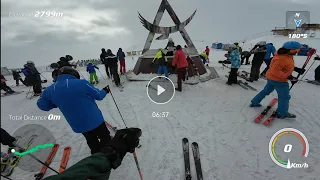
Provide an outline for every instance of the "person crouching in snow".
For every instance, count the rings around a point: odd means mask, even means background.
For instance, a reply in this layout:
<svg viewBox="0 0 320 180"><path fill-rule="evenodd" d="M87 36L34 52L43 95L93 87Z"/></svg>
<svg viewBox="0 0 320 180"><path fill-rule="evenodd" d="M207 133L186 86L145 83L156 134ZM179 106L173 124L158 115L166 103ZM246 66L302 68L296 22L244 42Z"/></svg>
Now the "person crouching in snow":
<svg viewBox="0 0 320 180"><path fill-rule="evenodd" d="M199 55L202 60L203 64L206 64L208 60L208 55L204 52L200 54Z"/></svg>
<svg viewBox="0 0 320 180"><path fill-rule="evenodd" d="M301 45L299 42L294 41L290 41L283 44L282 48L278 49L278 50L272 60L269 69L266 74L267 82L263 90L256 95L251 101L250 107L259 107L261 106L260 102L268 95L275 90L278 95L278 101L277 118L294 118L297 116L288 112L289 106L289 101L291 97L290 92L288 80L290 80L293 84L297 82L297 79L292 76L293 71L299 72L297 73L302 74L306 71L304 69L295 67L294 64L294 58L293 60L294 55L298 53L300 49Z"/></svg>
<svg viewBox="0 0 320 180"><path fill-rule="evenodd" d="M90 75L90 83L92 84L99 83L98 78L96 74L96 73L95 69L99 69L97 66L90 62L87 66L86 72L87 71Z"/></svg>
<svg viewBox="0 0 320 180"><path fill-rule="evenodd" d="M228 78L227 84L229 85L236 84L238 83L237 76L238 70L240 66L241 65L239 52L236 46L237 45L232 45L228 48L230 48L230 52L228 56L228 59L231 63L231 71Z"/></svg>
<svg viewBox="0 0 320 180"><path fill-rule="evenodd" d="M166 78L167 77L168 79L168 70L167 66L168 62L166 55L163 52L161 48L160 48L157 53L154 59L153 58L152 65L156 59L157 60L157 64L159 64L157 73L160 77L162 74L163 71L164 73Z"/></svg>
<svg viewBox="0 0 320 180"><path fill-rule="evenodd" d="M186 76L186 68L188 67L188 63L185 55L183 51L182 52L182 48L179 44L176 48L176 50L173 61L172 62L172 66L176 67L177 68L178 84L178 88L176 88L174 89L181 92L182 90L182 81Z"/></svg>

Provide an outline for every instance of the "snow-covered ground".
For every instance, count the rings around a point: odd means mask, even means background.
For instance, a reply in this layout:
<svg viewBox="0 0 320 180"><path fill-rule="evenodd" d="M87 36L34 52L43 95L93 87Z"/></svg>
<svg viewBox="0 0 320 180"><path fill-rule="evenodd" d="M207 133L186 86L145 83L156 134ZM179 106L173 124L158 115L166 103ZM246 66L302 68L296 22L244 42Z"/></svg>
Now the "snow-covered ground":
<svg viewBox="0 0 320 180"><path fill-rule="evenodd" d="M190 143L196 141L199 145L204 179L209 180L269 180L274 179L289 180L296 179L315 180L320 178L320 121L320 101L319 86L301 82L291 90L290 111L298 116L295 120L280 120L276 119L270 127L253 123L253 119L264 107L254 109L248 107L251 100L257 92L243 89L237 85L227 86L225 76L229 70L218 64L218 60L224 60L224 51L211 51L210 58L210 66L214 66L221 77L196 85L183 85L183 92L176 92L175 96L172 101L165 105L157 105L151 102L147 96L146 87L147 82L127 82L123 76L124 92L119 92L112 84L111 80L103 80L100 73L98 72L101 81L97 87L102 88L110 83L115 98L126 123L130 127L140 127L143 132L141 139L142 147L136 150L144 180L184 180L184 166L181 141L186 136ZM29 100L24 97L29 88L21 86L13 90L24 90L23 94L1 98L1 127L12 133L19 128L28 124L37 124L47 127L53 134L60 148L51 166L58 170L64 146L69 146L73 147L68 167L91 154L83 136L72 131L63 117L60 121L15 121L9 120L9 115L36 115L61 114L59 110L53 110L49 112L43 112L36 107L36 99ZM276 165L269 156L268 145L273 134L279 130L288 126L299 130L305 134L309 141L310 151L306 161L309 165L309 169L284 169ZM128 154L124 159L121 166L116 170L112 171L110 179L115 180L138 180L139 176L132 155ZM106 121L119 128L125 128L111 97L107 95L105 99L97 102L104 116ZM261 40L266 40L273 43L278 49L288 38L268 36L249 41L243 45L245 50ZM34 178L32 173L16 168L10 178L17 180L21 179L26 180ZM320 41L315 39L304 40L302 42L320 50ZM152 112L169 112L169 116L165 118L152 118ZM320 63L316 62L304 78L314 79L314 70ZM262 79L251 84L260 91L264 86L266 81ZM133 69L137 58L127 58L128 69ZM265 107L276 96L274 92L262 102ZM296 56L296 66L301 67L306 57ZM191 154L191 171L194 179L196 179L193 157ZM42 72L43 76L51 81L51 72ZM242 70L250 71L250 66L242 66ZM20 162L27 161L33 161L24 156ZM99 66L104 77L106 77L103 66ZM87 74L83 68L81 72L87 79ZM294 147L300 146L299 141L295 141ZM46 176L55 174L48 170ZM11 79L8 84L15 84ZM312 60L307 67L311 66Z"/></svg>

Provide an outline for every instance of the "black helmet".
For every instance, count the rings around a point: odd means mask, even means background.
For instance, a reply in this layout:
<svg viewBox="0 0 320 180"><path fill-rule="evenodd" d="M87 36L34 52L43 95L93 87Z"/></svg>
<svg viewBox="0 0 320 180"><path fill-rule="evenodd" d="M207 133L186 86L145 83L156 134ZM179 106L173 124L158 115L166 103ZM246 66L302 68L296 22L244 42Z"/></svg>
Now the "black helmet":
<svg viewBox="0 0 320 180"><path fill-rule="evenodd" d="M66 55L66 60L69 61L73 60L73 57L70 55Z"/></svg>
<svg viewBox="0 0 320 180"><path fill-rule="evenodd" d="M60 57L60 61L66 61L66 58L64 57Z"/></svg>
<svg viewBox="0 0 320 180"><path fill-rule="evenodd" d="M181 45L177 45L176 48L176 50L178 50L182 49Z"/></svg>
<svg viewBox="0 0 320 180"><path fill-rule="evenodd" d="M101 51L105 51L105 48L102 48Z"/></svg>
<svg viewBox="0 0 320 180"><path fill-rule="evenodd" d="M71 67L67 66L65 66L60 69L58 74L60 75L63 74L68 74L74 76L79 79L80 79L80 75L79 72Z"/></svg>
<svg viewBox="0 0 320 180"><path fill-rule="evenodd" d="M236 42L233 44L237 45L240 43Z"/></svg>
<svg viewBox="0 0 320 180"><path fill-rule="evenodd" d="M51 66L50 67L54 69L59 68L59 64L57 63L53 63L49 65Z"/></svg>

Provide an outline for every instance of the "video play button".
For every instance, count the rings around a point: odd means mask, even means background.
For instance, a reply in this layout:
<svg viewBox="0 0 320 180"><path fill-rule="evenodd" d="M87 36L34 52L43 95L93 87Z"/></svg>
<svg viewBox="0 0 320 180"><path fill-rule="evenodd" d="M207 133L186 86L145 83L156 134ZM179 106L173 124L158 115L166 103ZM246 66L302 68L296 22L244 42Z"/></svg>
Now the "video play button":
<svg viewBox="0 0 320 180"><path fill-rule="evenodd" d="M172 81L164 76L157 76L152 79L149 82L147 86L147 94L150 100L155 103L158 104L165 104L169 102L174 96L175 92L175 87Z"/></svg>
<svg viewBox="0 0 320 180"><path fill-rule="evenodd" d="M158 96L162 94L164 91L165 93L165 89L159 85L157 85L157 94Z"/></svg>

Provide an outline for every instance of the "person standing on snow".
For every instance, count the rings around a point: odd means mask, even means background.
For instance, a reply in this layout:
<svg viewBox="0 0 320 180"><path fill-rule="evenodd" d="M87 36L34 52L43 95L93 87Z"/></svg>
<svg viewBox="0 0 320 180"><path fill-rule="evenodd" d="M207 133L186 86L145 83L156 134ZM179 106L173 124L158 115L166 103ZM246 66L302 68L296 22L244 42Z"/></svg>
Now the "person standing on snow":
<svg viewBox="0 0 320 180"><path fill-rule="evenodd" d="M115 135L106 146L102 148L101 152L92 155L81 160L65 170L61 173L44 178L44 180L61 180L72 179L81 180L81 179L85 180L89 179L94 180L108 180L112 169L116 169L120 166L123 159L128 152L133 153L135 149L139 144L139 139L142 134L141 129L137 128L128 128L126 129L122 129L117 131Z"/></svg>
<svg viewBox="0 0 320 180"><path fill-rule="evenodd" d="M156 65L157 64L159 64L157 72L158 76L161 76L163 71L165 75L165 77L169 78L168 77L168 69L167 64L168 66L168 61L166 56L163 52L161 48L159 48L157 53L153 60L152 59L152 64L150 65L153 65L156 59L157 61Z"/></svg>
<svg viewBox="0 0 320 180"><path fill-rule="evenodd" d="M169 40L165 48L167 50L168 50L166 54L166 56L173 56L174 54L175 46L172 38L169 38Z"/></svg>
<svg viewBox="0 0 320 180"><path fill-rule="evenodd" d="M239 52L236 46L237 45L231 45L229 46L230 50L230 55L229 53L228 58L231 63L231 71L229 75L227 83L228 85L237 84L238 82L237 77L238 69L239 69L241 64L240 61Z"/></svg>
<svg viewBox="0 0 320 180"><path fill-rule="evenodd" d="M261 106L260 102L268 95L276 89L278 96L278 101L277 118L294 118L297 116L288 112L289 106L289 101L291 97L290 92L288 80L290 80L293 84L297 82L296 78L292 76L293 71L299 72L297 73L302 74L306 71L304 69L295 67L294 62L293 56L298 53L301 47L301 43L294 41L290 41L283 44L282 48L278 49L273 58L270 65L270 69L266 72L267 83L262 91L257 94L251 101L250 107L259 107Z"/></svg>
<svg viewBox="0 0 320 180"><path fill-rule="evenodd" d="M102 51L100 55L100 59L105 66L105 70L107 75L110 80L111 76L110 78L111 75L112 77L111 68L108 61L107 62L106 56L107 58L107 53L105 49L103 48L100 50Z"/></svg>
<svg viewBox="0 0 320 180"><path fill-rule="evenodd" d="M186 57L183 51L182 52L182 48L179 44L176 48L176 50L173 61L172 62L172 66L177 68L178 84L178 88L176 88L174 89L181 92L182 90L182 80L185 80L186 74L186 68L188 67L188 63L186 59Z"/></svg>
<svg viewBox="0 0 320 180"><path fill-rule="evenodd" d="M260 75L260 76L265 77L265 75L268 70L272 59L271 54L274 56L276 50L272 43L268 43L267 45L266 43L266 54L264 58L264 61L267 66L264 70Z"/></svg>
<svg viewBox="0 0 320 180"><path fill-rule="evenodd" d="M207 61L209 64L209 59L210 49L207 45L205 51L205 52L207 56Z"/></svg>
<svg viewBox="0 0 320 180"><path fill-rule="evenodd" d="M32 61L28 61L24 66L28 71L28 75L26 76L30 76L27 78L30 79L30 84L33 86L34 96L39 96L42 92L42 87L41 82L42 84L40 74L36 68L34 63Z"/></svg>
<svg viewBox="0 0 320 180"><path fill-rule="evenodd" d="M121 86L120 79L118 72L118 61L117 56L114 55L110 49L108 49L106 53L106 61L107 61L111 71L111 73L114 79L115 84L117 87Z"/></svg>
<svg viewBox="0 0 320 180"><path fill-rule="evenodd" d="M97 89L86 80L80 79L80 75L78 71L70 67L64 66L59 71L59 75L55 83L46 88L38 100L37 103L38 108L44 111L48 111L54 108L59 108L62 113L74 132L83 134L91 151L92 154L100 152L101 148L107 145L111 138L110 133L106 126L103 116L95 101L96 100L102 100L111 91L107 86L101 90Z"/></svg>
<svg viewBox="0 0 320 180"><path fill-rule="evenodd" d="M260 76L260 68L263 62L264 58L266 54L266 42L264 41L260 41L262 42L257 43L254 47L250 52L250 53L254 54L253 60L252 61L252 65L250 74L250 78L246 81L252 82L254 81L258 81L258 80Z"/></svg>
<svg viewBox="0 0 320 180"><path fill-rule="evenodd" d="M19 73L21 73L21 71L16 70L12 70L13 79L16 81L16 86L19 86L19 81L21 81L24 85L24 82L21 77Z"/></svg>
<svg viewBox="0 0 320 180"><path fill-rule="evenodd" d="M244 62L245 59L246 61L245 65L249 65L250 64L249 59L251 55L252 54L248 51L243 51L241 54L241 66Z"/></svg>
<svg viewBox="0 0 320 180"><path fill-rule="evenodd" d="M123 53L122 48L119 48L117 54L117 59L119 60L120 64L120 71L121 75L125 75L123 74L126 73L125 56L126 58L124 51Z"/></svg>
<svg viewBox="0 0 320 180"><path fill-rule="evenodd" d="M89 73L90 81L91 84L96 84L94 83L98 84L99 82L98 77L97 77L95 69L99 69L97 66L90 62L91 63L88 63L86 71Z"/></svg>

